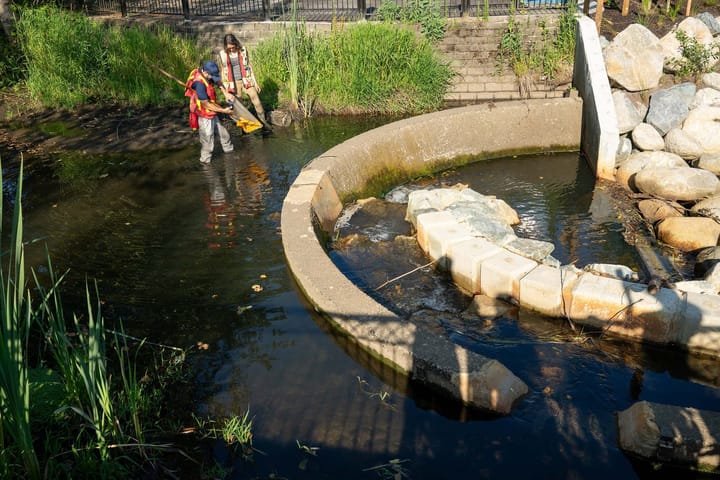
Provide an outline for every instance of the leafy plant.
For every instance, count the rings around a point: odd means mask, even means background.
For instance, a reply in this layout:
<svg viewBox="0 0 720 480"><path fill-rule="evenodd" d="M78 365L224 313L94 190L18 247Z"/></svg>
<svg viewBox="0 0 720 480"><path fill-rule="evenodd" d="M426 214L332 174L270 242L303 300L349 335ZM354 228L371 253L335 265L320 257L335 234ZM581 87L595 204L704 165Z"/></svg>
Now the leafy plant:
<svg viewBox="0 0 720 480"><path fill-rule="evenodd" d="M716 60L720 57L720 44L714 42L708 46L704 46L693 36L688 35L685 31L678 29L675 33L676 38L680 43L680 48L681 58L672 60L671 65L675 67L677 75L682 76L691 76L709 72L712 64Z"/></svg>

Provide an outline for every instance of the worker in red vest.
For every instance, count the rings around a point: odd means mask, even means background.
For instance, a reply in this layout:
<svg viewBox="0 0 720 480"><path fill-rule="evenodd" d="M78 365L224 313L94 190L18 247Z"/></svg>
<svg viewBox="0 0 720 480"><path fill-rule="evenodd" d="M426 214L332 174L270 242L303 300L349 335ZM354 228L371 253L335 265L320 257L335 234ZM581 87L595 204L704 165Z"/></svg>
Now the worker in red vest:
<svg viewBox="0 0 720 480"><path fill-rule="evenodd" d="M247 94L252 102L258 119L269 127L269 120L265 114L264 109L259 97L261 89L256 79L250 63L249 55L246 47L241 45L237 38L232 34L226 34L223 39L223 49L219 51L222 81L225 88L234 95L239 96L243 93Z"/></svg>
<svg viewBox="0 0 720 480"><path fill-rule="evenodd" d="M215 85L219 87L227 100L233 102L234 96L226 90L220 81L220 69L215 62L207 61L200 67L195 69L190 73L186 82L186 88L185 95L190 98L190 126L198 129L201 146L200 162L209 164L213 152L215 132L219 135L221 145L224 152L231 152L234 148L227 130L221 123L217 117L218 113L232 113L232 107L224 107L218 104Z"/></svg>

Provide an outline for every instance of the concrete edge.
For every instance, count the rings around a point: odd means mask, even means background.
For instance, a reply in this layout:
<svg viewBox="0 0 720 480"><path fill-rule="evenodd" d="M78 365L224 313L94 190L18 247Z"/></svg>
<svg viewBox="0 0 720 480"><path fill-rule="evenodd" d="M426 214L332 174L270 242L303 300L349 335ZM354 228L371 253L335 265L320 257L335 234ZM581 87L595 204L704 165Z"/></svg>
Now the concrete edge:
<svg viewBox="0 0 720 480"><path fill-rule="evenodd" d="M457 108L402 120L359 135L329 150L312 161L301 171L284 200L281 217L282 241L289 269L303 292L315 309L327 317L340 330L353 337L361 347L394 368L469 405L507 415L515 402L528 391L528 386L499 362L469 351L433 334L421 330L380 305L350 282L329 259L318 237L322 230L329 231L342 207L341 200L363 192L379 178L386 177L388 185L400 183L422 173L430 173L458 161L462 163L471 157L492 158L506 155L510 152L565 151L578 150L580 142L582 101L578 98L517 101Z"/></svg>

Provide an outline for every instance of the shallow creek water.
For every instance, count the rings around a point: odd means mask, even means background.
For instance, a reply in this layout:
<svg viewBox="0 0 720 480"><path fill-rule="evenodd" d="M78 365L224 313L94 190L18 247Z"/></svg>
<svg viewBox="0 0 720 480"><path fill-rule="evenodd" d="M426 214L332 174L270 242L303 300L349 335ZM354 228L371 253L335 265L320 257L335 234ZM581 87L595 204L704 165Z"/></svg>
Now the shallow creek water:
<svg viewBox="0 0 720 480"><path fill-rule="evenodd" d="M450 314L444 332L461 344L501 361L530 386L530 392L508 416L499 418L466 409L385 370L332 330L326 322L309 310L285 268L279 228L279 212L288 187L306 162L343 140L382 123L382 119L363 120L331 118L296 125L267 136L235 137L236 153L225 156L218 152L210 167L199 165L197 146L174 152L106 158L89 180L79 181L71 161L28 162L24 183L25 238L28 243L28 262L43 273L46 244L58 273L69 269L63 297L81 306L86 278L96 279L108 323L123 321L127 333L154 342L185 347L208 344L190 356L195 374L191 396L198 415L223 416L251 411L256 452L252 464L231 456L219 442L214 452L217 461L232 471L230 478L376 479L543 478L561 479L658 478L658 472L625 456L616 446L615 414L639 399L714 410L718 404L718 362L597 337L575 342L563 324L520 312L494 321L460 322ZM479 164L440 178L448 182L463 181L482 193L499 195L521 212L523 234L559 242L555 254L563 263L575 260L582 264L605 248L589 255L587 244L614 245L612 252L628 252L607 236L619 235L611 220L598 230L587 212L593 196L592 178L575 155L536 163L509 159ZM374 286L427 261L406 241L407 262L379 261L370 268L373 278L351 267L349 257L333 256L362 286ZM447 312L455 312L468 301L439 275L422 274L433 281L420 293ZM18 166L3 165L6 207L16 186ZM576 213L555 211L556 200L548 201L557 183L557 196L568 196ZM379 229L381 233L409 228L395 221ZM388 287L407 299L407 282ZM633 263L630 256L604 260L613 263ZM297 446L318 447L313 456ZM415 302L397 308L415 311ZM368 240L365 246L384 243Z"/></svg>

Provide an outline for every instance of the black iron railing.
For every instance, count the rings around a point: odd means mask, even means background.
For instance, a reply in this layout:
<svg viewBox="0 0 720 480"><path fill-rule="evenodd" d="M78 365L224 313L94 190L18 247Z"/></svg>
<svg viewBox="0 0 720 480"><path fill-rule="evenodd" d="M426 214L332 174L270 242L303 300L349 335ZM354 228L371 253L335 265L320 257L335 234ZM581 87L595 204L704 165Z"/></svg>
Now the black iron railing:
<svg viewBox="0 0 720 480"><path fill-rule="evenodd" d="M289 20L293 0L94 0L92 9L98 13L107 12L116 12L124 14L152 14L181 15L188 19L197 16L230 16L249 21L256 20ZM568 0L437 0L442 16L449 18L467 16L477 17L487 15L507 15L513 5L516 11L531 10L551 10L564 8ZM374 18L382 0L296 0L295 10L297 18L309 21L355 21L364 18L370 20ZM395 0L402 7L407 0Z"/></svg>

